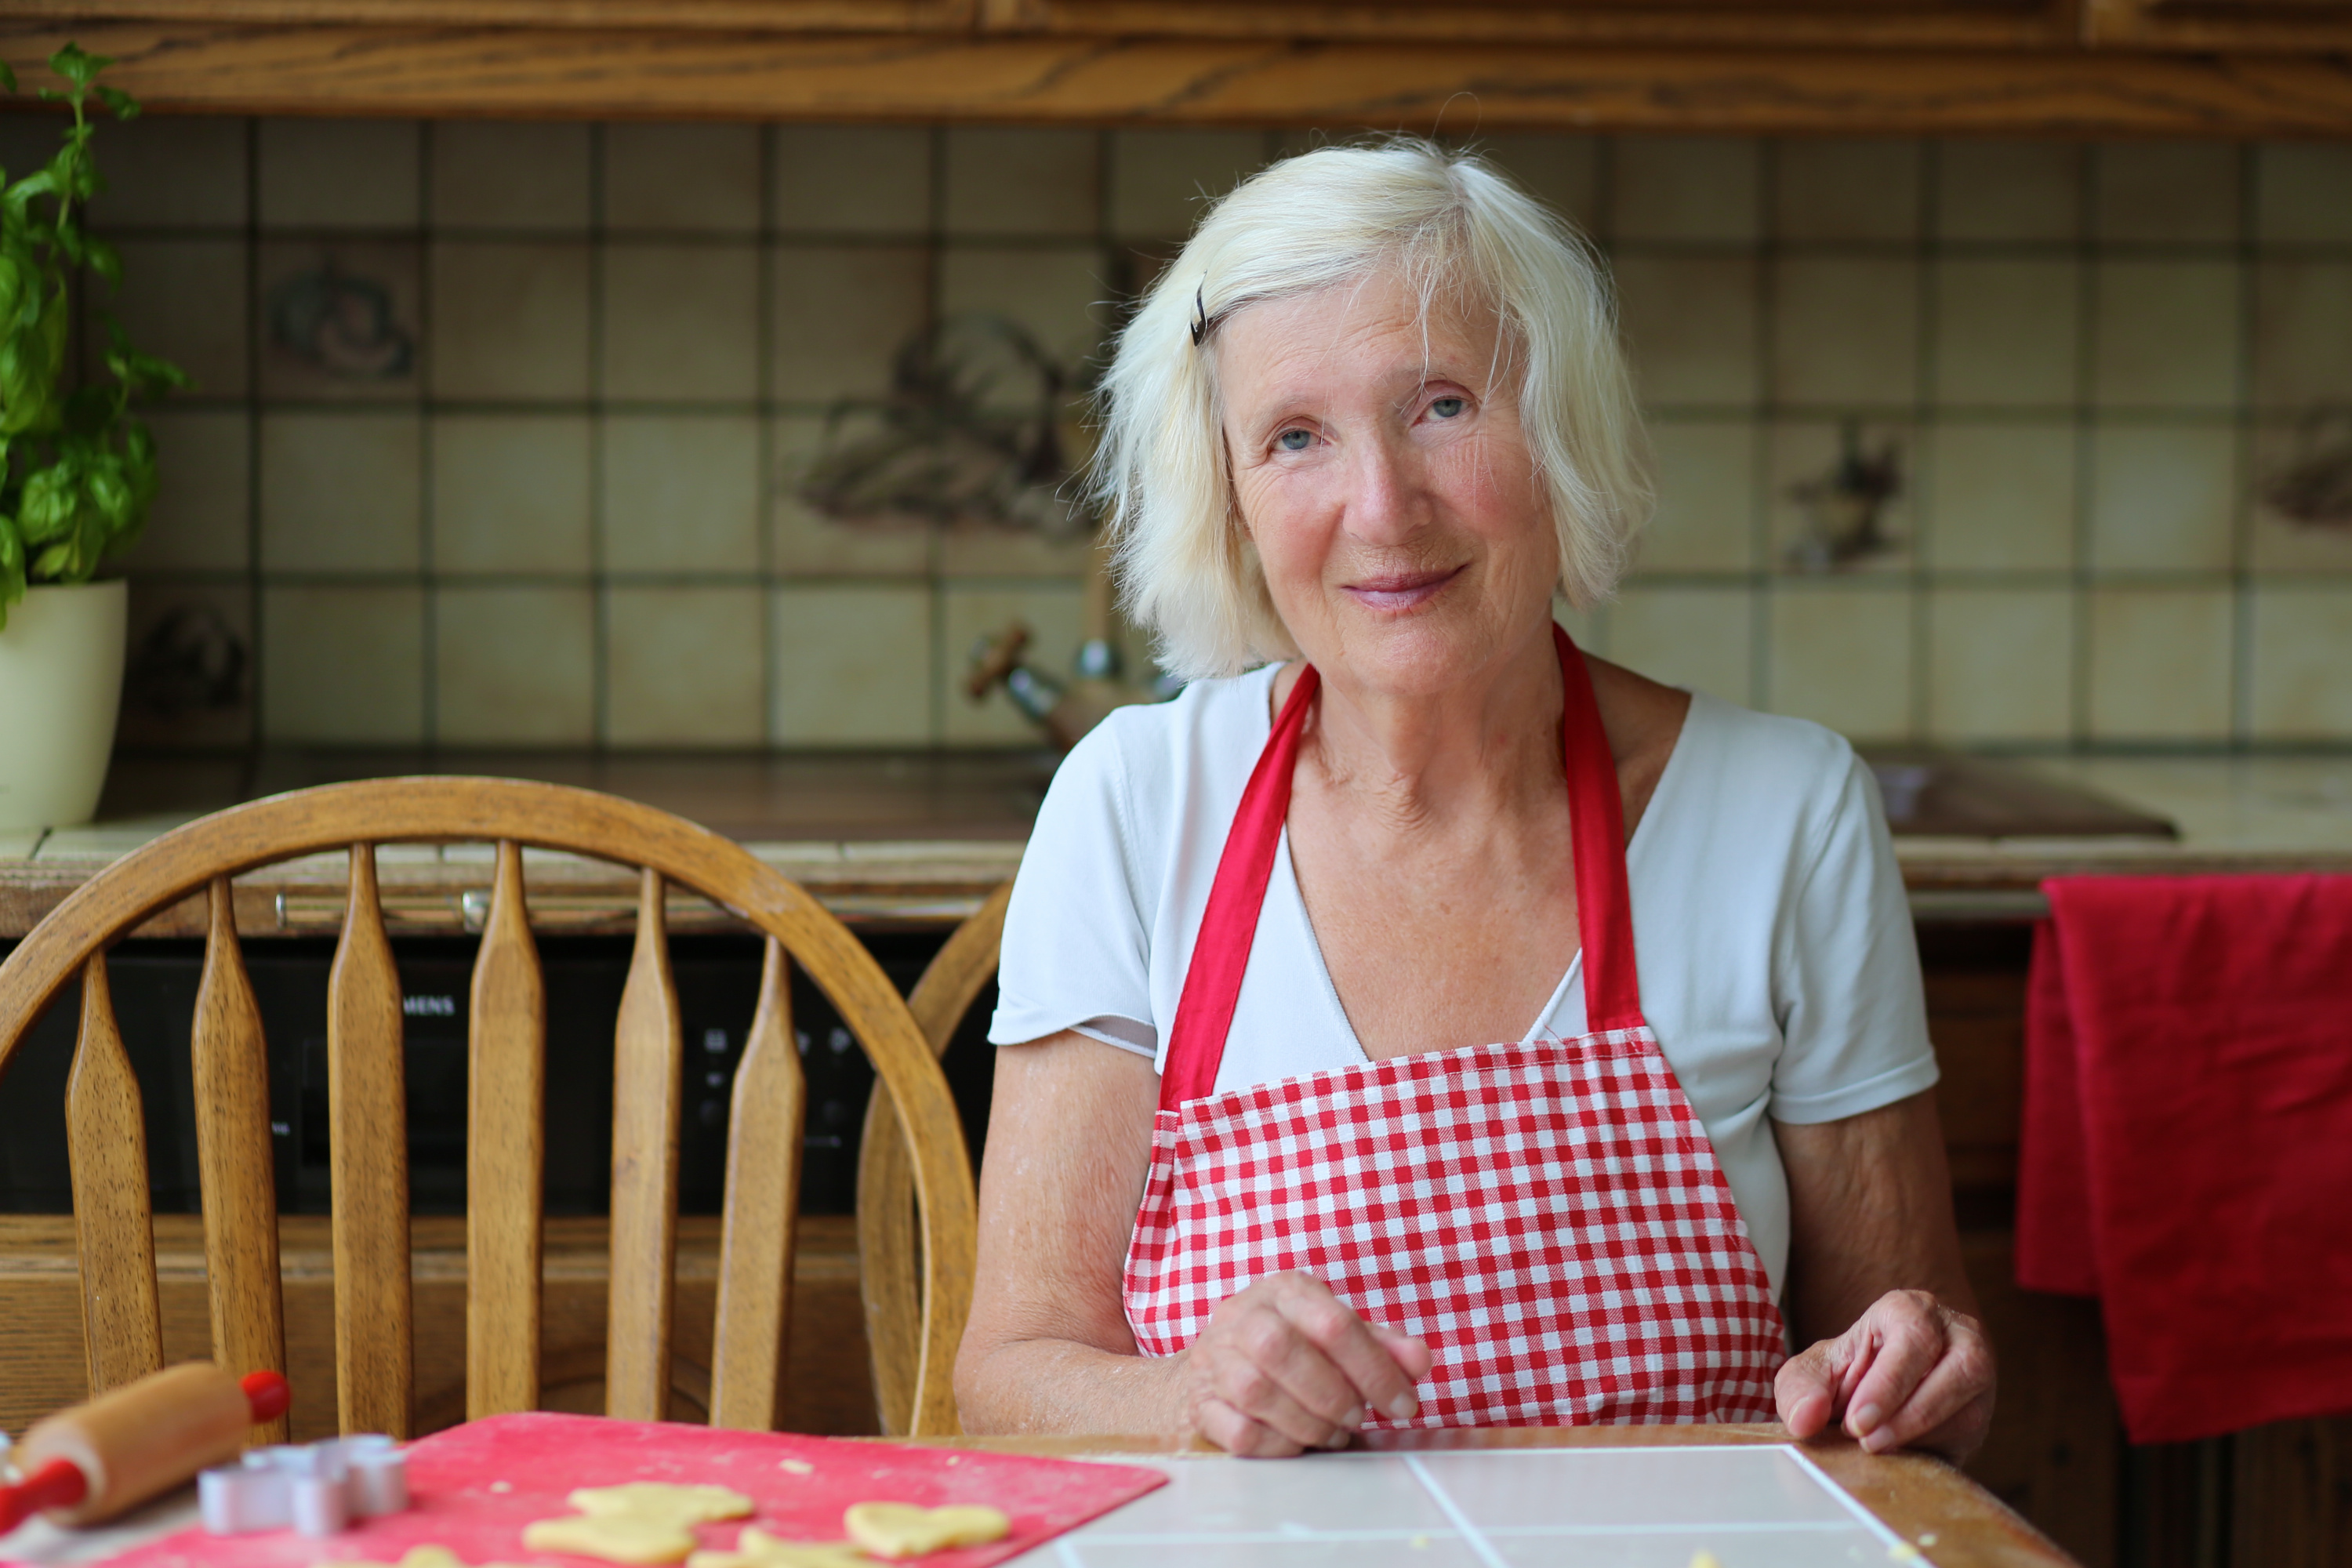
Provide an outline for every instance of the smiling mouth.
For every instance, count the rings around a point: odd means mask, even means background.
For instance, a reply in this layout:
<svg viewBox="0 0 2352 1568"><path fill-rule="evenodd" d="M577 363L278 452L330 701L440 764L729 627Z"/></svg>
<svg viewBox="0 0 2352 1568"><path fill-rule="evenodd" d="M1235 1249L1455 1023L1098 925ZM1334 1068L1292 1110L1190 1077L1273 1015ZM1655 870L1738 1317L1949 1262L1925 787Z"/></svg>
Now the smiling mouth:
<svg viewBox="0 0 2352 1568"><path fill-rule="evenodd" d="M1387 574L1360 580L1345 585L1345 591L1369 608L1388 611L1408 611L1430 601L1466 568L1459 566L1445 570Z"/></svg>

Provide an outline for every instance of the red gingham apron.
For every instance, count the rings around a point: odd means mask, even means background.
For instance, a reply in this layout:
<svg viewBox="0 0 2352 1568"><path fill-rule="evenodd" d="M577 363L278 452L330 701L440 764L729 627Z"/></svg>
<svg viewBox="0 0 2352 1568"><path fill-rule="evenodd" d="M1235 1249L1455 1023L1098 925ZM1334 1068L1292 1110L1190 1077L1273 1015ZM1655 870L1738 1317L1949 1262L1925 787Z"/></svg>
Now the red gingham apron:
<svg viewBox="0 0 2352 1568"><path fill-rule="evenodd" d="M1171 1355L1192 1342L1220 1304L1262 1277L1295 1268L1317 1277L1364 1319L1425 1340L1434 1356L1413 1426L1761 1421L1774 1416L1773 1377L1785 1354L1781 1320L1714 1150L1640 1011L1618 783L1582 658L1563 634L1556 637L1567 694L1563 723L1588 1022L1585 1037L1424 1052L1218 1093L1213 1089L1286 814L1299 740L1319 679L1303 670L1250 779L1220 861L1171 1035L1146 1186L1124 1271L1125 1311L1143 1354Z"/></svg>

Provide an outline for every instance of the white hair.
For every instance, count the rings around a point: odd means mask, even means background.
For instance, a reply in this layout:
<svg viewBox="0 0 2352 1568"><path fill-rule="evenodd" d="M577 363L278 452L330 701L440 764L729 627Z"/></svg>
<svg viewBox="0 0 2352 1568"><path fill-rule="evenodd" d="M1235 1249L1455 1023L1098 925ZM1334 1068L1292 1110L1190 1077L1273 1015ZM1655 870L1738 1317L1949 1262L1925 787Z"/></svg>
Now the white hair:
<svg viewBox="0 0 2352 1568"><path fill-rule="evenodd" d="M1265 168L1216 203L1122 331L1097 398L1103 430L1091 480L1107 516L1125 609L1155 639L1161 667L1185 680L1229 675L1297 652L1276 612L1235 502L1208 337L1218 322L1248 305L1400 268L1427 308L1439 290L1496 311L1534 465L1550 501L1566 597L1580 608L1610 595L1653 502L1645 439L1618 342L1612 296L1601 261L1573 227L1477 156L1402 137L1377 145L1326 146Z"/></svg>

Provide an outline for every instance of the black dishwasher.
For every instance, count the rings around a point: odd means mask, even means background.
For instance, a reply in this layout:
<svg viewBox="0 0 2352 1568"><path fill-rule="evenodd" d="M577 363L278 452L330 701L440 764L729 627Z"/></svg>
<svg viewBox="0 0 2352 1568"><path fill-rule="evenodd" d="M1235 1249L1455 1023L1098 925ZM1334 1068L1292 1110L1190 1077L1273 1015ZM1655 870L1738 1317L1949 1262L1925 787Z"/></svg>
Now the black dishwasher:
<svg viewBox="0 0 2352 1568"><path fill-rule="evenodd" d="M546 1209L550 1215L599 1215L608 1207L614 1030L632 945L628 937L541 936L548 1012ZM404 937L394 942L403 994L412 1211L422 1215L465 1212L467 995L477 942L471 938ZM268 1040L278 1200L282 1213L327 1213L329 1200L325 1016L332 940L290 938L246 942L244 951ZM200 1210L188 1044L203 957L200 942L139 941L120 944L108 958L115 1011L143 1100L154 1205L159 1213ZM678 1191L682 1213L716 1214L721 1205L730 1092L757 997L762 947L755 936L674 936L670 949L684 1033ZM0 1084L0 1213L65 1213L71 1209L62 1110L79 1010L79 984L68 988L26 1037ZM792 1013L809 1089L802 1184L803 1213L853 1213L858 1136L875 1075L823 994L795 969ZM968 1015L943 1060L976 1162L985 1132L992 1059L983 1038L995 992L990 985ZM902 994L911 989L944 933L875 932L863 940Z"/></svg>

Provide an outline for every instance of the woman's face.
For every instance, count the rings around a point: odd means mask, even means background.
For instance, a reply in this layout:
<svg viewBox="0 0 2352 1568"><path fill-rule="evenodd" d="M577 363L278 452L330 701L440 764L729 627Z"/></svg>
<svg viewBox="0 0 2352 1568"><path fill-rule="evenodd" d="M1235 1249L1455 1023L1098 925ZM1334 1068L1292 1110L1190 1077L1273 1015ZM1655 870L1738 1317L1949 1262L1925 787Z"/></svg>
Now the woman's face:
<svg viewBox="0 0 2352 1568"><path fill-rule="evenodd" d="M1491 312L1435 302L1424 316L1414 293L1392 272L1246 308L1221 325L1214 340L1226 440L1242 517L1262 563L1275 607L1305 656L1326 673L1402 696L1442 692L1517 650L1546 624L1559 565L1557 542L1507 380L1498 375L1498 327Z"/></svg>

